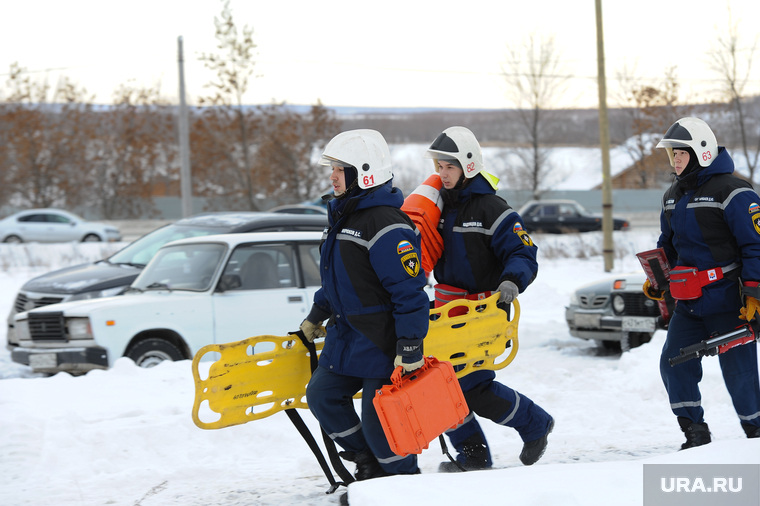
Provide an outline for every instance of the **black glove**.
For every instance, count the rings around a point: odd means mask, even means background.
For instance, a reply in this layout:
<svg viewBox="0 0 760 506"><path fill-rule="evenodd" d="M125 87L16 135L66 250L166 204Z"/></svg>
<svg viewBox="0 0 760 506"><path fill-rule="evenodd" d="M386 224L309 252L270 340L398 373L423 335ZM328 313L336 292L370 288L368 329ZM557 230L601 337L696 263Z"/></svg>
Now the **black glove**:
<svg viewBox="0 0 760 506"><path fill-rule="evenodd" d="M409 373L424 366L423 345L423 338L415 339L400 338L397 342L396 356L394 362L394 367L402 366L404 373Z"/></svg>

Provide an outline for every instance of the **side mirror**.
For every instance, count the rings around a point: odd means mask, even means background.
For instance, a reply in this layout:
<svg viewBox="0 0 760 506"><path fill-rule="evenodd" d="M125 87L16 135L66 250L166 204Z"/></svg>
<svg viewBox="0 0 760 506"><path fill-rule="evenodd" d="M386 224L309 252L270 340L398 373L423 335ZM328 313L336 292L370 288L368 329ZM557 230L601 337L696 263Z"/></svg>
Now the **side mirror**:
<svg viewBox="0 0 760 506"><path fill-rule="evenodd" d="M222 292L242 287L242 282L240 276L236 274L226 274L222 276L218 286L218 291Z"/></svg>

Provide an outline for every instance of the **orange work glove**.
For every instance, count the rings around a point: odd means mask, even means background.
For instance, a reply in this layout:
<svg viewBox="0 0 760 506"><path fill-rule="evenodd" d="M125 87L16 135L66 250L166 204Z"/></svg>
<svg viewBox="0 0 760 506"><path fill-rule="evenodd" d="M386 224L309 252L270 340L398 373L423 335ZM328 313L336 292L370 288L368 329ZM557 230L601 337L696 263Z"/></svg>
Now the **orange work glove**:
<svg viewBox="0 0 760 506"><path fill-rule="evenodd" d="M646 297L650 298L648 299L659 301L664 299L664 294L666 290L655 290L651 285L650 281L647 279L643 285L642 289Z"/></svg>
<svg viewBox="0 0 760 506"><path fill-rule="evenodd" d="M738 318L748 321L748 322L754 319L759 312L760 314L760 301L754 297L746 296L745 299L745 305L740 310L740 317Z"/></svg>

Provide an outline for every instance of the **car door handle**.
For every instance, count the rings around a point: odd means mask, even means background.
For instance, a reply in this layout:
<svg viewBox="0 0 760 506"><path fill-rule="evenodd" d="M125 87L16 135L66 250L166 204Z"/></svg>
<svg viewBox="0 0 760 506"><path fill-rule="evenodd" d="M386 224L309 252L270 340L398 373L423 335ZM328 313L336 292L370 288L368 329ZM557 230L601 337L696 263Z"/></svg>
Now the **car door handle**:
<svg viewBox="0 0 760 506"><path fill-rule="evenodd" d="M299 295L297 296L289 296L288 298L288 302L291 303L303 302L303 297Z"/></svg>

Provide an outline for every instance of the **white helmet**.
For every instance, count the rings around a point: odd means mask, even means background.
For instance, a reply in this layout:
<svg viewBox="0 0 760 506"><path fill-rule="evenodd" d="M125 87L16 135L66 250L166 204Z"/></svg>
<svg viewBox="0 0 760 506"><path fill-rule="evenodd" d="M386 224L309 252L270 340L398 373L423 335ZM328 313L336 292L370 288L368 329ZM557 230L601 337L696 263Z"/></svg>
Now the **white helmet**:
<svg viewBox="0 0 760 506"><path fill-rule="evenodd" d="M378 186L388 181L393 177L391 157L388 145L380 132L368 129L359 129L343 132L334 137L326 146L319 163L321 165L328 165L352 166L357 169L357 178L360 188L366 189Z"/></svg>
<svg viewBox="0 0 760 506"><path fill-rule="evenodd" d="M713 132L707 124L701 119L694 117L685 117L675 122L667 131L662 139L656 146L656 148L666 148L670 160L671 166L675 166L673 153L673 149L688 147L692 149L696 155L699 165L703 167L709 166L718 154L718 147L716 138Z"/></svg>
<svg viewBox="0 0 760 506"><path fill-rule="evenodd" d="M433 141L425 155L426 158L432 158L438 171L437 160L457 160L460 164L466 178L471 178L483 171L484 167L481 148L473 133L467 128L459 126L453 126L445 130Z"/></svg>

